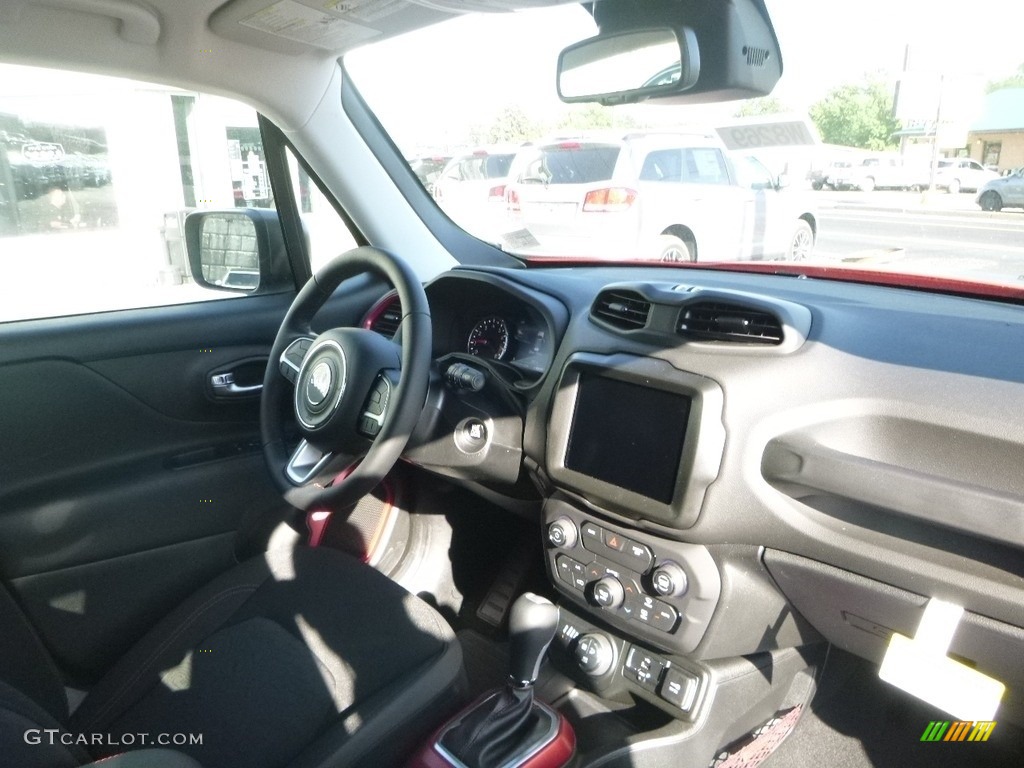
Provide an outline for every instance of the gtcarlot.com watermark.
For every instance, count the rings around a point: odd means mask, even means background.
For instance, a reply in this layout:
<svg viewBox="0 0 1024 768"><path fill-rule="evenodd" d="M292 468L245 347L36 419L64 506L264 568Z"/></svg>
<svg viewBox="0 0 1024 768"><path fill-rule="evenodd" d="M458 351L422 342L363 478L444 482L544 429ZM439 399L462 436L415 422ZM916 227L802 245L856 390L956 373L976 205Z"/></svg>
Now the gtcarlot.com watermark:
<svg viewBox="0 0 1024 768"><path fill-rule="evenodd" d="M127 747L131 748L143 746L163 747L197 745L203 745L203 733L155 733L145 732L112 734L100 733L87 734L83 733L76 734L58 729L28 729L24 735L25 743L31 745L53 745L92 747Z"/></svg>

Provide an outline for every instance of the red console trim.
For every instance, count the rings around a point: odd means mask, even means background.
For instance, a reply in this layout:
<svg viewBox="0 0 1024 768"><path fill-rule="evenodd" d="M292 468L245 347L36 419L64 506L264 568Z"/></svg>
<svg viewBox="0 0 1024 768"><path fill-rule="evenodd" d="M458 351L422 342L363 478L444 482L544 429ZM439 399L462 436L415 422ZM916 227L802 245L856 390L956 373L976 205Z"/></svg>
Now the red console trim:
<svg viewBox="0 0 1024 768"><path fill-rule="evenodd" d="M513 768L564 768L571 760L575 752L576 742L574 729L564 715L542 702L536 702L535 706L541 706L558 719L558 728L552 738L522 762L516 764ZM451 725L496 693L492 690L485 693L439 728L430 738L426 744L405 764L405 768L466 768L460 763L451 761L437 749L439 739Z"/></svg>

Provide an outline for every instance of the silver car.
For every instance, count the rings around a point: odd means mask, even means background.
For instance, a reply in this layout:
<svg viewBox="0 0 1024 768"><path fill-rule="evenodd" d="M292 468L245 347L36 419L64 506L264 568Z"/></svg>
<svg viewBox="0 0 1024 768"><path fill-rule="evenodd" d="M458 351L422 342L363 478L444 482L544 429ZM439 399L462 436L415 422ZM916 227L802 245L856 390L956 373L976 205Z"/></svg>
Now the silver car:
<svg viewBox="0 0 1024 768"><path fill-rule="evenodd" d="M998 211L1005 207L1024 207L1024 166L1015 169L1005 176L989 180L980 189L976 199L977 204L985 211Z"/></svg>

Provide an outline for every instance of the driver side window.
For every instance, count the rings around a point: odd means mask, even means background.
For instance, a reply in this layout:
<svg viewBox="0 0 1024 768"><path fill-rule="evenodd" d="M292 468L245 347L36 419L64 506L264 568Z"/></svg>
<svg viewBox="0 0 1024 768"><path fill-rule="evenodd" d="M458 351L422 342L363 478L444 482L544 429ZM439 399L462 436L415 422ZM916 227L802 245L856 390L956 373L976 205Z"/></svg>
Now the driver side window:
<svg viewBox="0 0 1024 768"><path fill-rule="evenodd" d="M184 247L184 218L193 209L275 208L256 111L246 105L221 97L114 78L0 64L0 300L0 322L222 299L244 295L207 289L193 281ZM251 264L241 263L224 277L242 287L259 276Z"/></svg>

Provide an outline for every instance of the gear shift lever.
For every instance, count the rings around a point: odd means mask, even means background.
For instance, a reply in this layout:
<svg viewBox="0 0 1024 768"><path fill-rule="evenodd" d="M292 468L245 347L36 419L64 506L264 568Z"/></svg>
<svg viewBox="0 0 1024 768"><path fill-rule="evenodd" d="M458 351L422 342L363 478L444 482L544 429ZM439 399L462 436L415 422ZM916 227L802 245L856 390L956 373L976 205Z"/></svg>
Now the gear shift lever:
<svg viewBox="0 0 1024 768"><path fill-rule="evenodd" d="M460 764L472 768L495 768L511 763L539 748L548 748L557 743L554 754L562 755L551 764L560 765L571 755L573 739L571 735L564 739L553 738L554 733L562 734L561 719L552 710L534 702L534 687L546 651L556 632L559 616L558 609L549 601L530 592L517 598L512 607L509 622L510 648L510 674L507 684L479 701L440 737L438 744Z"/></svg>
<svg viewBox="0 0 1024 768"><path fill-rule="evenodd" d="M544 655L556 632L559 616L558 609L549 601L532 593L525 593L516 599L511 609L509 621L510 649L510 684L518 688L532 688L538 677Z"/></svg>

